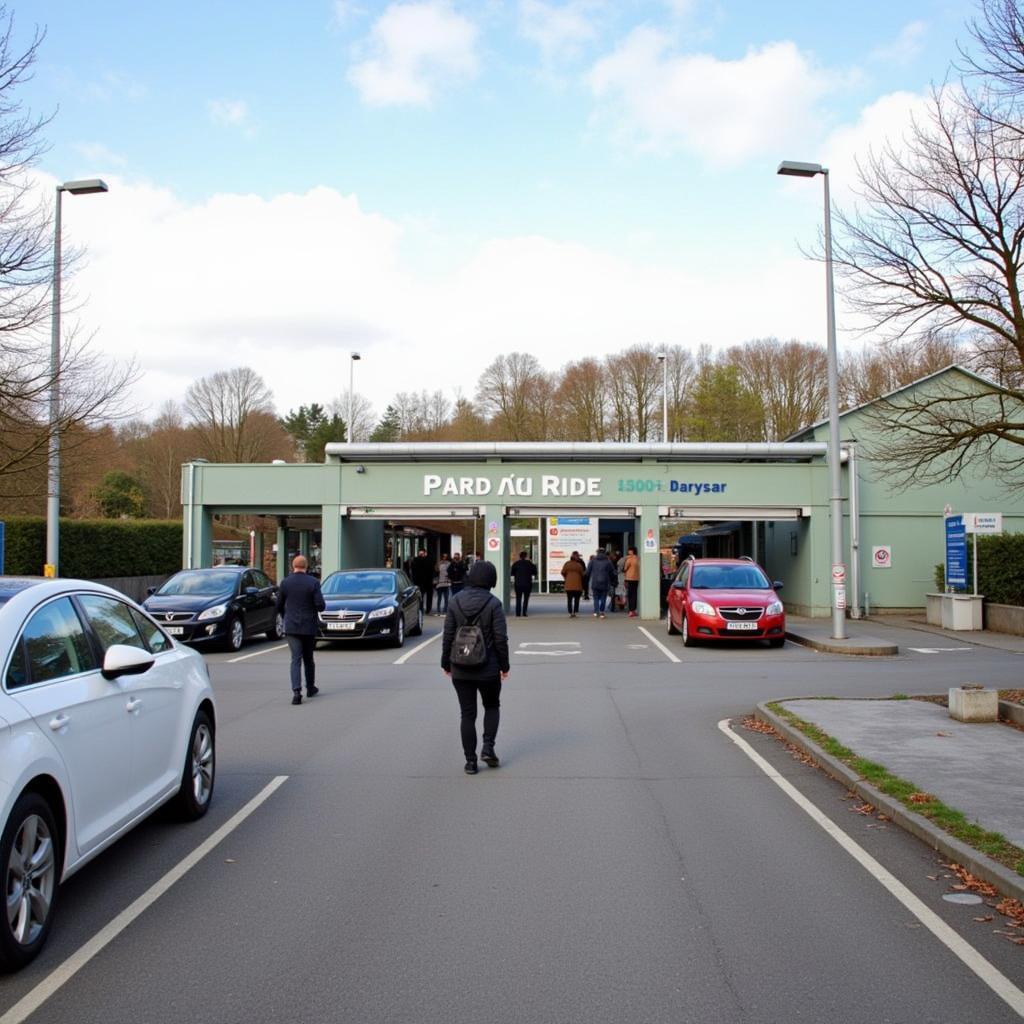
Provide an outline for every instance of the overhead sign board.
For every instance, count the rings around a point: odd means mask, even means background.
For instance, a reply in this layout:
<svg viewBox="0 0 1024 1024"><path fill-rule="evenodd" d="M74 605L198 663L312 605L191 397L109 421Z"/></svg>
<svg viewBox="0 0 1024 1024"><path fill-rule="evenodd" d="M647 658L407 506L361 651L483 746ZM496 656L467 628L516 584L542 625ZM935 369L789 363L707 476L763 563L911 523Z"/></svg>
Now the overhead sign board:
<svg viewBox="0 0 1024 1024"><path fill-rule="evenodd" d="M994 535L1003 533L1002 513L965 513L963 517L965 528L968 534Z"/></svg>
<svg viewBox="0 0 1024 1024"><path fill-rule="evenodd" d="M947 586L952 587L967 588L967 553L966 530L963 515L952 515L945 518L946 563L945 578Z"/></svg>

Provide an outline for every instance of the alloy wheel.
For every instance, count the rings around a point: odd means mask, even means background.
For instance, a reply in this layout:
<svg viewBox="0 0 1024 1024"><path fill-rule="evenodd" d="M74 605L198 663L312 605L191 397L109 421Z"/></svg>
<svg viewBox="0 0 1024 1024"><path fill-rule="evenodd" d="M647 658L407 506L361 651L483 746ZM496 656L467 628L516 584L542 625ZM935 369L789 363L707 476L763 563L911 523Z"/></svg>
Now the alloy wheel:
<svg viewBox="0 0 1024 1024"><path fill-rule="evenodd" d="M236 651L240 650L244 642L244 627L240 618L233 619L229 628L229 642L232 650Z"/></svg>
<svg viewBox="0 0 1024 1024"><path fill-rule="evenodd" d="M197 805L204 806L210 799L213 783L213 768L214 748L211 730L205 722L200 722L195 731L191 754L193 796Z"/></svg>
<svg viewBox="0 0 1024 1024"><path fill-rule="evenodd" d="M21 945L30 946L45 928L50 912L56 880L56 863L53 837L46 822L38 814L30 814L25 818L16 834L7 866L6 891L8 925L12 937Z"/></svg>

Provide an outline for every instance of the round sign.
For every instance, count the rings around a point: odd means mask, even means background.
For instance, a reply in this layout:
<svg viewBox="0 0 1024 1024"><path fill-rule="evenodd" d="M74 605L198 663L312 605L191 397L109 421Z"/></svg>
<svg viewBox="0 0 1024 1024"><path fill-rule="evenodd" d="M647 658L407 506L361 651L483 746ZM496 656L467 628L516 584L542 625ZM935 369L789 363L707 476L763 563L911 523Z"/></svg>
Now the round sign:
<svg viewBox="0 0 1024 1024"><path fill-rule="evenodd" d="M891 549L887 546L873 547L872 556L873 567L886 568L891 564Z"/></svg>
<svg viewBox="0 0 1024 1024"><path fill-rule="evenodd" d="M498 551L500 547L500 541L498 537L490 537L487 541L487 547L488 551Z"/></svg>
<svg viewBox="0 0 1024 1024"><path fill-rule="evenodd" d="M832 569L831 576L833 584L841 584L845 583L846 577L846 566L843 564L833 564Z"/></svg>

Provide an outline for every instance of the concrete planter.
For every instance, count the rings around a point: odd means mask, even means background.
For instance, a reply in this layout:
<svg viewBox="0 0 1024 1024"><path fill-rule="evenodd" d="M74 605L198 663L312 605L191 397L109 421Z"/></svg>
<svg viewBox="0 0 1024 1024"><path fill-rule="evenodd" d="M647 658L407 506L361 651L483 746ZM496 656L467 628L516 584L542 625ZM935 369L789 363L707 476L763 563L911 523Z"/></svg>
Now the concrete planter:
<svg viewBox="0 0 1024 1024"><path fill-rule="evenodd" d="M945 629L956 631L980 631L983 627L983 595L947 594L926 594L926 616L929 624L940 626Z"/></svg>
<svg viewBox="0 0 1024 1024"><path fill-rule="evenodd" d="M985 628L994 631L1013 635L1024 636L1024 607L992 603L985 603Z"/></svg>

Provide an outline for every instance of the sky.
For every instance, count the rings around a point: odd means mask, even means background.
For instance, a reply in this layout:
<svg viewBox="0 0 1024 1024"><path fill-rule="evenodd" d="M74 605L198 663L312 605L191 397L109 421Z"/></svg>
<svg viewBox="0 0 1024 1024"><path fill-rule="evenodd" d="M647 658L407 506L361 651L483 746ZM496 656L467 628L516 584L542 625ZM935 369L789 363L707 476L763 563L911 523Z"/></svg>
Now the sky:
<svg viewBox="0 0 1024 1024"><path fill-rule="evenodd" d="M314 0L157 4L149 0L8 0L16 43L45 28L34 77L17 96L35 114L54 114L34 177L45 202L58 182L101 176L109 193L63 198L64 244L86 250L66 302L98 352L140 367L130 404L147 418L202 376L244 364L264 376L281 414L309 402L347 401L353 350L355 389L381 413L395 392L425 390L473 398L480 372L502 352L529 351L550 371L584 356L603 356L637 344L725 347L765 336L825 343L823 266L808 258L823 225L821 179L778 178L777 163L788 158L827 165L836 204L851 203L857 160L901 133L946 71L976 7L968 0L862 0L854 5L771 0ZM865 343L840 304L840 348Z"/></svg>

